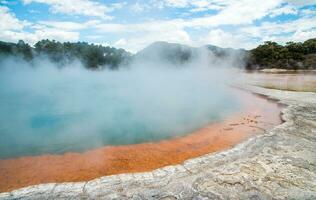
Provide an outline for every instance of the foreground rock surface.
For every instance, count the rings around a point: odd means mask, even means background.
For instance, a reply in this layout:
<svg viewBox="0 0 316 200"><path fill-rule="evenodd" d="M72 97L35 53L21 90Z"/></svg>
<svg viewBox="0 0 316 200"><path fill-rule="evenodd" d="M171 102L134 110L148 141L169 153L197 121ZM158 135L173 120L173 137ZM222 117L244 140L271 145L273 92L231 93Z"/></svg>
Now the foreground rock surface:
<svg viewBox="0 0 316 200"><path fill-rule="evenodd" d="M263 135L257 136L224 152L210 154L200 157L188 160L181 165L171 166L145 173L125 174L102 177L88 182L68 183L55 183L32 186L6 193L0 193L0 199L316 199L316 93L279 91L249 86L242 86L252 91L280 101L280 103L288 105L282 112L282 117L285 122Z"/></svg>

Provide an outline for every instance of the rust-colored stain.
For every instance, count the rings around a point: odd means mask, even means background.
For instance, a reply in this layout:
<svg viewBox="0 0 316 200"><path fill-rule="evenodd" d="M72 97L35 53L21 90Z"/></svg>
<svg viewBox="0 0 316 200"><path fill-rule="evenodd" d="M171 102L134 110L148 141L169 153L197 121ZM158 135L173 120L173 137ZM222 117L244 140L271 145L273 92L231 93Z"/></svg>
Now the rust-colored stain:
<svg viewBox="0 0 316 200"><path fill-rule="evenodd" d="M280 107L275 103L251 94L243 94L243 98L246 106L243 111L220 122L212 124L184 137L180 137L153 143L147 143L131 145L115 146L107 146L82 153L74 153L72 152L61 155L52 155L30 156L13 159L8 159L0 160L0 192L10 191L14 189L36 184L55 182L64 182L87 181L101 176L132 172L143 172L169 165L179 164L188 159L206 154L212 152L223 150L231 147L255 134L259 134L263 132L260 128L269 129L274 126L281 123L280 116Z"/></svg>

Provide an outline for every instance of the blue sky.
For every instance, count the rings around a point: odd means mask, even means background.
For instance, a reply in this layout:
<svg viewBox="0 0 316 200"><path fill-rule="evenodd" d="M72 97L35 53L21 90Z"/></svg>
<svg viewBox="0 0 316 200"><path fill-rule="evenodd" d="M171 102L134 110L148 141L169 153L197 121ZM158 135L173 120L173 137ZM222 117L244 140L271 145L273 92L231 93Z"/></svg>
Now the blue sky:
<svg viewBox="0 0 316 200"><path fill-rule="evenodd" d="M112 0L0 0L0 40L5 41L15 42L21 39L32 44L41 39L54 39L60 41L83 41L123 48L133 52L140 50L153 42L158 41L176 42L193 46L200 46L206 44L211 44L223 47L243 48L250 49L268 40L272 40L282 43L289 41L303 41L310 38L316 37L316 0L266 0L262 1L254 0L149 0L145 1L137 0L116 1Z"/></svg>

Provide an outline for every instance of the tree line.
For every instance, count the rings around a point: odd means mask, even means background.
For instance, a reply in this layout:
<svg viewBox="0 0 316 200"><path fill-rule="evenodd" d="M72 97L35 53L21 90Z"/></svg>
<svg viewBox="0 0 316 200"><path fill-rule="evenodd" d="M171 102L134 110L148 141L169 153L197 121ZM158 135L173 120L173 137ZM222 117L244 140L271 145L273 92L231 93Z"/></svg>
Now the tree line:
<svg viewBox="0 0 316 200"><path fill-rule="evenodd" d="M37 42L33 47L21 40L16 43L0 42L0 59L10 56L17 57L30 62L36 58L43 56L60 66L64 66L78 59L86 68L93 69L103 69L101 68L117 69L121 66L124 66L131 62L134 56L123 49L118 49L111 47L106 47L99 45L90 44L85 42L78 42L74 43L66 42L62 43L54 40L46 40L48 39ZM275 42L268 41L249 51L242 50L247 53L240 54L240 50L229 49L229 52L237 51L241 57L246 55L246 69L253 70L268 68L291 69L316 69L316 37L303 42L289 42L284 45L279 44ZM193 53L193 48L187 47L184 50L174 45L160 42L155 45L163 46L164 55L166 53L169 60L181 60L181 63L190 59L190 55ZM227 53L227 49L208 45L208 50L214 52L215 47L215 55L219 57L221 56L220 49ZM151 48L147 47L142 52L135 55L141 56L144 54L155 54L158 48Z"/></svg>
<svg viewBox="0 0 316 200"><path fill-rule="evenodd" d="M82 62L85 67L91 69L108 68L113 69L117 69L121 65L125 65L129 62L132 54L122 49L118 49L111 47L106 47L99 45L89 44L85 42L78 42L74 43L66 42L62 43L54 40L46 40L48 39L39 41L32 47L28 44L21 40L16 43L12 43L4 42L0 41L0 59L5 57L12 56L20 58L27 61L31 61L34 59L42 56L47 58L54 63L60 66L66 65L67 63L71 63L77 59Z"/></svg>
<svg viewBox="0 0 316 200"><path fill-rule="evenodd" d="M294 69L294 70L301 69L316 69L316 38L315 38L304 41L306 42L288 42L284 45L281 45L275 42L268 41L261 45L249 51L249 59L247 65L247 69L256 69L271 68Z"/></svg>

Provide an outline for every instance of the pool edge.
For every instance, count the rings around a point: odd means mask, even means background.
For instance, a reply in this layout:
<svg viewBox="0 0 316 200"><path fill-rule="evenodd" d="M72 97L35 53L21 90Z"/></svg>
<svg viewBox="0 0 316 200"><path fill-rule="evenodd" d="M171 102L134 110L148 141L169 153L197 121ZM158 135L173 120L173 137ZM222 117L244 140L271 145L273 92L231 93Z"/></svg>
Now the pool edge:
<svg viewBox="0 0 316 200"><path fill-rule="evenodd" d="M98 197L103 198L133 198L137 196L149 197L154 194L158 195L157 198L168 196L179 198L186 198L192 196L213 194L222 197L229 195L234 195L241 197L248 194L244 193L227 194L227 192L233 188L238 192L238 187L243 188L248 184L253 185L257 192L250 190L249 194L256 193L264 197L273 196L279 192L282 197L285 193L289 193L291 197L303 197L298 195L312 196L316 194L312 189L312 185L306 186L304 192L298 193L294 183L287 190L281 189L277 190L273 190L274 184L264 186L271 190L261 187L261 183L254 180L262 175L252 171L242 172L243 167L253 168L256 172L257 167L249 162L255 160L267 172L273 166L280 171L286 166L288 170L296 168L296 164L291 164L292 161L282 160L285 155L282 151L272 148L276 142L280 142L284 139L292 140L298 138L315 137L307 130L315 128L315 124L311 123L314 119L313 113L316 108L316 94L309 92L292 92L266 89L258 87L246 85L239 85L239 87L258 94L264 95L271 99L280 101L278 102L288 106L282 109L284 123L275 127L266 134L254 136L230 149L220 152L211 153L195 158L187 160L181 164L160 168L149 172L133 173L105 176L89 181L84 182L52 183L30 186L9 192L4 193L0 193L0 199L27 198L33 199L46 198L94 198ZM310 163L315 163L314 158L307 153L312 151L309 147L316 147L316 141L307 144L304 150L307 155L296 154L292 157L286 154L290 160L297 157ZM311 177L300 177L304 180L308 180L316 177L316 172L311 169L307 171ZM291 183L295 180L284 173L283 179ZM240 178L235 179L230 176L225 176L225 171L234 174ZM239 176L241 172L250 179L245 181ZM266 163L268 156L273 160L271 164ZM304 127L301 127L296 121L304 122ZM286 151L293 151L298 149L290 149L285 145ZM303 129L301 133L299 132L293 133L293 130L298 130ZM276 180L271 182L280 184L280 180ZM180 189L188 194L179 193ZM281 165L277 162L284 162L287 164ZM295 118L296 115L302 116L299 119ZM232 169L225 165L231 165ZM200 187L206 184L208 187Z"/></svg>

